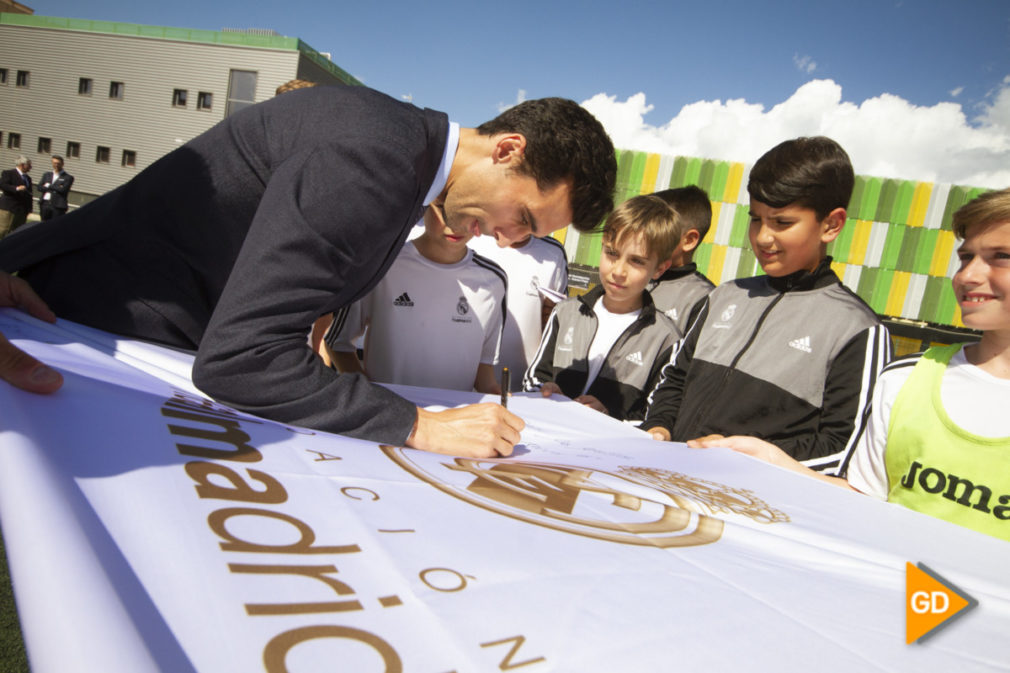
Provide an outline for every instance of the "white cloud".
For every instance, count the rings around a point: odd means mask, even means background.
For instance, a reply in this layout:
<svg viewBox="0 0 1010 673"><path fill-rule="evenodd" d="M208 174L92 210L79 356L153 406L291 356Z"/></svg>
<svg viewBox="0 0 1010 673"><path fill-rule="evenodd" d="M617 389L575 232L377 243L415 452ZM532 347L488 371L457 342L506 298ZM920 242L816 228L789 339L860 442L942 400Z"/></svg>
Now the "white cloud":
<svg viewBox="0 0 1010 673"><path fill-rule="evenodd" d="M930 107L916 106L899 97L886 93L858 104L842 100L842 88L831 80L813 80L801 86L790 98L769 108L740 99L701 101L684 106L675 117L658 126L645 121L652 108L643 92L631 96L624 102L602 92L581 104L601 120L618 148L753 163L759 156L782 140L805 135L827 135L838 141L848 152L858 174L996 188L1010 187L1010 76L981 107L978 116L969 121L959 103L943 102Z"/></svg>
<svg viewBox="0 0 1010 673"><path fill-rule="evenodd" d="M950 96L955 98L959 96L964 91L964 87L962 86L958 86L949 92Z"/></svg>
<svg viewBox="0 0 1010 673"><path fill-rule="evenodd" d="M524 89L518 89L516 99L513 103L505 103L499 102L497 107L499 113L503 112L508 109L523 102L527 99L527 91Z"/></svg>
<svg viewBox="0 0 1010 673"><path fill-rule="evenodd" d="M802 72L809 74L815 71L817 67L817 63L808 55L804 55L801 57L798 53L793 55L793 61L797 68Z"/></svg>

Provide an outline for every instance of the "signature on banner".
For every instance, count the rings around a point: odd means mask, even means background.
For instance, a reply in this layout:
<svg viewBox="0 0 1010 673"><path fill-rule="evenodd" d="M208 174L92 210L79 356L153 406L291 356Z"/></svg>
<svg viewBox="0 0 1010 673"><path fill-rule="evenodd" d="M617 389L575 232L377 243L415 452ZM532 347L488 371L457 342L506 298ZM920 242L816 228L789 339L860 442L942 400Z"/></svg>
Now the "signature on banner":
<svg viewBox="0 0 1010 673"><path fill-rule="evenodd" d="M719 515L741 515L764 524L789 522L787 514L773 508L748 490L731 487L667 470L643 467L621 467L615 472L552 463L507 461L456 457L448 462L442 457L384 445L381 449L402 468L446 493L479 507L532 524L570 533L619 543L667 548L708 544L718 541L725 525Z"/></svg>

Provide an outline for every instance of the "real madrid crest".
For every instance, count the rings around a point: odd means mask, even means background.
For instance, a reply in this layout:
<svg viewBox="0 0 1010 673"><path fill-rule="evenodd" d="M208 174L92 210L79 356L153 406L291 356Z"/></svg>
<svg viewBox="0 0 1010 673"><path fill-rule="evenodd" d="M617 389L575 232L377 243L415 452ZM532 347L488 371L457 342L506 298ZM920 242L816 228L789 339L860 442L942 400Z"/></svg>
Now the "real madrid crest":
<svg viewBox="0 0 1010 673"><path fill-rule="evenodd" d="M452 496L476 506L517 520L567 533L618 543L662 548L685 547L714 543L720 538L727 520L747 520L759 524L787 523L790 518L747 489L736 488L664 469L625 465L610 471L553 463L527 461L517 462L457 457L448 461L445 457L388 446L380 446L385 454L407 471Z"/></svg>

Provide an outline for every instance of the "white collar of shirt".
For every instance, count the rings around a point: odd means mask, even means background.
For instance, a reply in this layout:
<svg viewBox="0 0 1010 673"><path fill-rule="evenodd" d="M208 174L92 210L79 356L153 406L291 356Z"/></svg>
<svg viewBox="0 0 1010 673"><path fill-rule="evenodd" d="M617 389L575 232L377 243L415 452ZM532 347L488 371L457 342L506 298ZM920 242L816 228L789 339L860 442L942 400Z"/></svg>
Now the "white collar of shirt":
<svg viewBox="0 0 1010 673"><path fill-rule="evenodd" d="M454 156L458 147L459 137L459 124L450 121L444 153L435 178L424 200L423 205L427 206L442 192L446 185Z"/></svg>

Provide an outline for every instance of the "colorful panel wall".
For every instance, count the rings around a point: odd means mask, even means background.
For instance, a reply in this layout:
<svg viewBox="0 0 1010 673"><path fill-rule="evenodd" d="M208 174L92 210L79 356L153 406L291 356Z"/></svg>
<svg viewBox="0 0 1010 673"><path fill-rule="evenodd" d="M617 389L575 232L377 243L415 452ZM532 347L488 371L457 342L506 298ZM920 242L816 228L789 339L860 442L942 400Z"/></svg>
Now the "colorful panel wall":
<svg viewBox="0 0 1010 673"><path fill-rule="evenodd" d="M827 247L837 274L849 288L858 293L878 314L944 325L962 326L949 279L957 268L956 243L951 227L951 216L959 207L986 189L864 176L858 176L848 210L849 219L839 238ZM642 193L695 184L708 191L713 207L713 225L694 257L700 271L716 283L762 273L748 243L749 199L746 188L750 166L742 163L619 150L616 203ZM600 237L569 231L562 238L568 251L570 262L597 267L600 253Z"/></svg>

